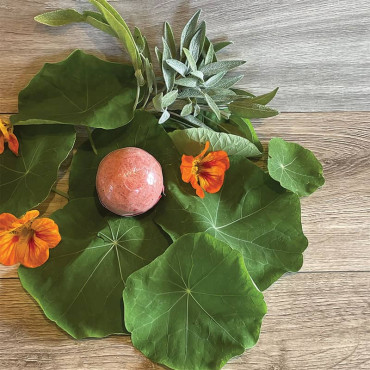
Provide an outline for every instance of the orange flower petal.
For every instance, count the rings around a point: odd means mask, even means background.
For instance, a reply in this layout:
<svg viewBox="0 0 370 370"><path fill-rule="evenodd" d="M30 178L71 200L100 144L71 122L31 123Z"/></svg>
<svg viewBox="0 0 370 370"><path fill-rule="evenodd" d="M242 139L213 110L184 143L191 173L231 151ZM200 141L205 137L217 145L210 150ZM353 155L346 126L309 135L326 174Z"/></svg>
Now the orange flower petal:
<svg viewBox="0 0 370 370"><path fill-rule="evenodd" d="M201 186L198 183L195 177L196 176L194 176L191 181L192 188L193 187L196 191L196 195L203 199L205 195L203 190Z"/></svg>
<svg viewBox="0 0 370 370"><path fill-rule="evenodd" d="M39 216L39 211L37 210L33 210L26 212L26 214L22 216L19 220L20 223L23 224L24 224L34 219Z"/></svg>
<svg viewBox="0 0 370 370"><path fill-rule="evenodd" d="M194 158L193 156L189 156L183 155L182 158L182 162L180 166L180 168L182 176L182 180L187 183L189 183L192 177L193 175L194 177L193 170L193 164Z"/></svg>
<svg viewBox="0 0 370 370"><path fill-rule="evenodd" d="M18 228L23 226L30 221L31 221L38 217L39 215L39 211L35 210L31 210L33 211L29 211L24 215L21 218L17 219L16 220L13 225L14 228Z"/></svg>
<svg viewBox="0 0 370 370"><path fill-rule="evenodd" d="M7 141L8 138L8 130L6 125L5 122L0 119L0 134L2 134Z"/></svg>
<svg viewBox="0 0 370 370"><path fill-rule="evenodd" d="M9 149L16 155L18 156L19 155L18 153L19 147L19 143L16 137L13 133L11 133L9 134L8 145Z"/></svg>
<svg viewBox="0 0 370 370"><path fill-rule="evenodd" d="M4 137L0 131L0 153L1 155L4 151Z"/></svg>
<svg viewBox="0 0 370 370"><path fill-rule="evenodd" d="M210 145L210 143L208 140L205 145L205 147L201 153L199 155L195 157L196 159L203 158L203 157L208 150Z"/></svg>
<svg viewBox="0 0 370 370"><path fill-rule="evenodd" d="M61 237L59 231L58 225L51 219L45 218L37 219L33 222L31 228L35 231L34 238L39 239L47 243L48 248L53 248L61 241Z"/></svg>
<svg viewBox="0 0 370 370"><path fill-rule="evenodd" d="M4 265L9 266L16 264L18 261L16 254L16 250L15 246L18 240L18 236L16 236L10 233L6 232L0 232L0 263Z"/></svg>
<svg viewBox="0 0 370 370"><path fill-rule="evenodd" d="M214 193L218 192L221 188L223 184L224 180L224 172L222 172L222 174L217 173L219 172L217 168L213 169L209 170L211 171L205 171L200 174L199 179L200 186L207 192L210 193Z"/></svg>
<svg viewBox="0 0 370 370"><path fill-rule="evenodd" d="M0 214L0 233L1 235L1 231L9 230L13 228L12 224L18 220L14 215L13 215L9 213L4 213Z"/></svg>
<svg viewBox="0 0 370 370"><path fill-rule="evenodd" d="M17 257L19 262L26 267L32 268L39 267L47 261L49 257L49 252L48 243L34 236L27 241L23 240L17 243L16 250Z"/></svg>
<svg viewBox="0 0 370 370"><path fill-rule="evenodd" d="M225 171L230 168L230 164L229 159L227 153L224 151L216 151L208 154L202 161L202 168L205 167L211 167L216 166L223 169L223 171Z"/></svg>

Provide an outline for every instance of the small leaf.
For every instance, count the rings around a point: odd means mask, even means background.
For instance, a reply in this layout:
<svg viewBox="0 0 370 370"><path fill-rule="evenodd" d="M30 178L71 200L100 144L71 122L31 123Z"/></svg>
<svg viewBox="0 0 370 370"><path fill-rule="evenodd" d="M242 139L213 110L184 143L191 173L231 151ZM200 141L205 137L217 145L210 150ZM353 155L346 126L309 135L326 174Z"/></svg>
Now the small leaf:
<svg viewBox="0 0 370 370"><path fill-rule="evenodd" d="M214 60L215 53L213 44L210 42L209 46L205 59L205 65L207 65L213 62Z"/></svg>
<svg viewBox="0 0 370 370"><path fill-rule="evenodd" d="M199 114L201 110L199 105L197 103L194 107L194 117L198 116L198 114Z"/></svg>
<svg viewBox="0 0 370 370"><path fill-rule="evenodd" d="M188 70L188 67L183 63L175 59L169 59L165 61L168 65L182 76L185 77L186 74Z"/></svg>
<svg viewBox="0 0 370 370"><path fill-rule="evenodd" d="M179 93L178 97L179 99L190 98L202 98L204 97L200 90L199 89L191 88L185 88Z"/></svg>
<svg viewBox="0 0 370 370"><path fill-rule="evenodd" d="M193 57L194 61L197 62L203 48L204 44L206 28L206 25L204 21L200 24L200 25L198 30L197 30L190 43L189 47L189 51Z"/></svg>
<svg viewBox="0 0 370 370"><path fill-rule="evenodd" d="M106 20L122 42L130 56L133 65L135 70L136 71L140 69L142 64L140 56L133 36L126 23L116 10L105 0L89 0L103 15Z"/></svg>
<svg viewBox="0 0 370 370"><path fill-rule="evenodd" d="M275 89L269 93L259 96L254 97L251 101L258 104L265 105L269 103L275 96L279 88L277 88Z"/></svg>
<svg viewBox="0 0 370 370"><path fill-rule="evenodd" d="M170 113L166 110L164 110L158 122L160 124L162 124L167 121L170 117Z"/></svg>
<svg viewBox="0 0 370 370"><path fill-rule="evenodd" d="M190 115L193 111L193 105L194 104L191 103L187 104L183 107L181 112L181 116L186 116Z"/></svg>
<svg viewBox="0 0 370 370"><path fill-rule="evenodd" d="M300 196L307 196L311 194L324 184L325 180L323 176L323 169L321 164L312 152L295 143L289 143L280 138L274 138L270 140L268 151L269 156L268 163L268 168L270 176L274 179L280 182L283 187L295 193Z"/></svg>
<svg viewBox="0 0 370 370"><path fill-rule="evenodd" d="M172 244L166 251L153 262L131 275L128 279L123 294L126 328L131 332L133 345L151 359L174 369L219 369L232 357L243 353L245 349L253 346L258 340L262 319L266 312L266 306L262 294L254 285L244 264L240 253L232 250L227 244L203 233L185 235Z"/></svg>
<svg viewBox="0 0 370 370"><path fill-rule="evenodd" d="M199 69L204 73L205 76L209 76L222 72L226 72L239 66L245 63L245 61L237 60L233 61L222 61L211 63L202 67L202 68Z"/></svg>
<svg viewBox="0 0 370 370"><path fill-rule="evenodd" d="M244 76L245 75L241 75L237 76L228 78L225 78L217 82L214 86L215 87L219 88L223 88L227 89L231 87L241 80Z"/></svg>
<svg viewBox="0 0 370 370"><path fill-rule="evenodd" d="M224 97L236 96L235 92L229 89L217 88L215 88L211 87L213 88L208 88L204 90L205 92L211 96L226 96Z"/></svg>
<svg viewBox="0 0 370 370"><path fill-rule="evenodd" d="M220 110L215 102L209 95L205 93L204 96L208 105L212 110L215 114L218 120L222 119L221 118Z"/></svg>
<svg viewBox="0 0 370 370"><path fill-rule="evenodd" d="M162 92L158 94L152 99L152 102L156 111L161 112L163 111L163 102L162 104L163 96L163 92Z"/></svg>
<svg viewBox="0 0 370 370"><path fill-rule="evenodd" d="M150 54L149 46L147 40L145 36L143 36L144 42L144 49L142 53L144 56L145 57L149 60L150 63L152 63L151 52Z"/></svg>
<svg viewBox="0 0 370 370"><path fill-rule="evenodd" d="M239 89L235 88L231 89L238 95L243 96L243 95L245 96L254 98L255 96L255 95L251 93L244 90Z"/></svg>
<svg viewBox="0 0 370 370"><path fill-rule="evenodd" d="M93 18L101 23L103 23L107 25L109 25L104 17L101 13L93 11L83 11L83 13L82 13L84 17L89 17Z"/></svg>
<svg viewBox="0 0 370 370"><path fill-rule="evenodd" d="M164 27L164 37L169 47L173 58L177 58L176 57L177 54L175 41L172 29L169 23L165 22Z"/></svg>
<svg viewBox="0 0 370 370"><path fill-rule="evenodd" d="M229 104L228 106L232 114L234 114L240 117L252 119L250 118L265 118L275 116L279 114L279 112L273 109L260 104L252 103L250 100L252 99L243 99L245 100L235 101Z"/></svg>
<svg viewBox="0 0 370 370"><path fill-rule="evenodd" d="M37 22L51 26L61 26L76 22L85 22L102 31L115 37L117 37L117 35L109 25L106 21L104 17L99 13L91 11L85 11L81 14L76 11L72 9L67 9L65 10L59 10L46 13L39 15L34 18Z"/></svg>
<svg viewBox="0 0 370 370"><path fill-rule="evenodd" d="M253 143L242 137L214 131L202 128L194 128L190 129L172 131L169 135L178 150L180 154L192 155L195 156L199 154L204 148L205 142L210 141L210 151L217 151L222 150L226 151L229 156L238 155L246 157L256 157L261 155L261 153Z"/></svg>
<svg viewBox="0 0 370 370"><path fill-rule="evenodd" d="M194 78L186 77L188 78L182 78L175 80L175 84L180 86L189 87L196 87L199 83L198 79Z"/></svg>
<svg viewBox="0 0 370 370"><path fill-rule="evenodd" d="M196 63L192 55L189 51L188 49L184 48L183 47L183 51L185 54L190 67L193 72L197 71L197 68Z"/></svg>
<svg viewBox="0 0 370 370"><path fill-rule="evenodd" d="M86 16L85 22L98 29L112 36L117 37L117 35L115 31L110 27L110 25L105 22L105 18L103 22L99 19L103 18L100 13L84 11L83 15L90 14Z"/></svg>
<svg viewBox="0 0 370 370"><path fill-rule="evenodd" d="M134 39L140 53L141 52L144 50L145 46L145 42L142 34L139 28L135 27L134 32Z"/></svg>
<svg viewBox="0 0 370 370"><path fill-rule="evenodd" d="M19 113L12 117L12 123L21 124L56 124L83 125L98 128L113 129L128 123L133 117L133 110L137 88L132 66L108 62L78 50L70 55L67 59L58 63L46 63L40 72L36 74L26 88L19 93Z"/></svg>
<svg viewBox="0 0 370 370"><path fill-rule="evenodd" d="M85 17L74 9L66 9L64 10L58 10L45 13L39 15L34 18L36 22L50 26L61 26L77 22L85 22Z"/></svg>
<svg viewBox="0 0 370 370"><path fill-rule="evenodd" d="M163 45L162 70L163 76L166 85L167 91L171 91L173 88L175 80L175 76L176 72L166 63L166 61L173 58L171 51L165 39L163 38L162 37Z"/></svg>
<svg viewBox="0 0 370 370"><path fill-rule="evenodd" d="M202 72L198 71L193 71L195 72L190 72L191 75L199 79L203 82L204 76Z"/></svg>
<svg viewBox="0 0 370 370"><path fill-rule="evenodd" d="M220 82L224 77L226 73L227 72L221 72L211 77L206 81L204 82L204 86L209 88L210 87L216 86L218 82Z"/></svg>
<svg viewBox="0 0 370 370"><path fill-rule="evenodd" d="M191 40L195 33L201 10L198 10L192 17L185 26L183 30L181 35L180 48L180 56L182 59L183 55L183 47L188 48Z"/></svg>
<svg viewBox="0 0 370 370"><path fill-rule="evenodd" d="M158 62L161 67L162 70L162 66L163 54L159 49L158 47L155 47L155 52L157 59Z"/></svg>
<svg viewBox="0 0 370 370"><path fill-rule="evenodd" d="M162 101L162 108L166 108L167 107L174 103L178 95L178 90L174 90L170 92L163 96Z"/></svg>
<svg viewBox="0 0 370 370"><path fill-rule="evenodd" d="M214 44L214 49L215 53L218 52L224 48L234 43L230 41L225 41L223 42L219 42Z"/></svg>

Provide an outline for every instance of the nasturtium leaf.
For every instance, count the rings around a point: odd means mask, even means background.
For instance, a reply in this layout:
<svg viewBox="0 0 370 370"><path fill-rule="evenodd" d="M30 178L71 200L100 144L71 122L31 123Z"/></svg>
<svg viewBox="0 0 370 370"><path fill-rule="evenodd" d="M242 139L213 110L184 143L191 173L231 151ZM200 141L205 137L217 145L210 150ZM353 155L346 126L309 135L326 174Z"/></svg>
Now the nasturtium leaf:
<svg viewBox="0 0 370 370"><path fill-rule="evenodd" d="M271 177L280 182L281 186L295 193L300 196L308 196L324 184L325 180L323 176L323 169L321 164L312 152L295 143L289 143L280 138L274 138L270 140L268 150L269 157L268 162L268 170Z"/></svg>
<svg viewBox="0 0 370 370"><path fill-rule="evenodd" d="M207 129L199 128L190 128L192 129L176 130L170 133L169 134L180 154L192 155L194 156L199 154L204 148L205 142L210 141L210 151L215 151L222 150L226 151L229 156L238 155L248 157L255 157L261 155L261 153L253 143L246 139L239 136L222 133Z"/></svg>
<svg viewBox="0 0 370 370"><path fill-rule="evenodd" d="M226 172L224 185L218 193L206 195L204 199L197 197L192 187L181 181L179 174L171 179L171 183L166 192L166 197L161 203L157 212L156 220L169 235L175 240L185 233L200 232L206 232L227 243L233 248L239 250L243 255L247 269L257 286L262 290L268 287L287 271L297 271L301 268L303 260L302 252L307 248L307 240L302 231L300 215L300 201L298 196L284 189L267 174L247 159L236 156L230 159L230 169Z"/></svg>
<svg viewBox="0 0 370 370"><path fill-rule="evenodd" d="M70 175L70 183L69 194L71 198L92 197L95 193L95 179L98 166L103 157L114 150L125 147L138 147L145 150L154 156L158 160L162 167L165 183L171 168L179 168L179 156L171 140L168 136L163 127L160 126L157 119L149 113L141 111L137 111L133 120L127 125L121 128L107 131L98 129L94 131L92 135L97 151L97 155L92 151L89 142L81 145L78 150L73 159Z"/></svg>
<svg viewBox="0 0 370 370"><path fill-rule="evenodd" d="M57 173L60 165L72 149L75 141L76 135L74 128L66 126L39 126L33 125L25 127L15 127L15 133L19 141L19 157L16 157L10 150L6 150L0 156L0 213L11 213L19 217L29 210L40 204L48 195L51 188L57 179Z"/></svg>
<svg viewBox="0 0 370 370"><path fill-rule="evenodd" d="M205 233L186 234L176 241L160 256L150 264L132 274L128 279L123 295L125 310L125 320L127 328L131 333L133 345L151 359L175 369L216 369L221 367L232 357L243 353L245 349L253 346L258 340L262 318L266 312L266 307L262 293L256 289L245 267L241 254L222 242Z"/></svg>
<svg viewBox="0 0 370 370"><path fill-rule="evenodd" d="M54 213L52 217L58 225L62 238L61 244L50 251L50 259L42 266L35 269L20 267L18 272L23 286L35 299L40 305L47 317L75 338L96 337L104 337L111 334L120 334L127 333L123 320L122 293L128 276L150 262L164 251L168 245L167 239L149 215L138 217L118 217L101 208L96 198L71 200L64 208Z"/></svg>
<svg viewBox="0 0 370 370"><path fill-rule="evenodd" d="M78 49L65 60L58 63L47 63L19 95L19 113L11 117L12 123L19 125L34 124L64 124L83 125L98 128L111 129L126 125L133 117L133 111L136 93L136 81L132 66L104 61L94 56L86 54Z"/></svg>

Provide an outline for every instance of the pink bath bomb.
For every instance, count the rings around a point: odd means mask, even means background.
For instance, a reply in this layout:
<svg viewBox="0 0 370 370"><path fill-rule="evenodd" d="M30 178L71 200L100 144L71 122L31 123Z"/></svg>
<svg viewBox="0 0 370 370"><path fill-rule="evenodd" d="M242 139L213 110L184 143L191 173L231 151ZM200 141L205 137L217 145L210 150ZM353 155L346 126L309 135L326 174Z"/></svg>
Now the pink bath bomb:
<svg viewBox="0 0 370 370"><path fill-rule="evenodd" d="M98 195L102 205L112 212L121 216L133 216L141 214L152 208L159 200L163 191L163 177L161 165L151 154L139 148L130 147L113 151L103 158L99 165L96 180L96 186Z"/></svg>

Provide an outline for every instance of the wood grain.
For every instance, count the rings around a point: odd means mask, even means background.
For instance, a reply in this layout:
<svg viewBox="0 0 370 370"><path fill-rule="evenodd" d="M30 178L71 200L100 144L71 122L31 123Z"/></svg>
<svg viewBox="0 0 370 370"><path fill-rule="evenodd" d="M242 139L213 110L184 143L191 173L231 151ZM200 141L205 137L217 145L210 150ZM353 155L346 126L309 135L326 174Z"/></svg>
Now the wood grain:
<svg viewBox="0 0 370 370"><path fill-rule="evenodd" d="M203 8L210 38L219 40L230 39L236 44L223 53L225 58L244 58L248 63L239 70L246 75L240 85L256 93L263 93L277 86L282 87L273 105L282 111L290 112L256 123L258 133L264 142L275 136L299 143L312 150L323 163L326 185L310 197L302 200L302 220L304 231L310 242L301 273L288 274L265 292L269 312L264 321L259 344L243 355L230 361L224 369L274 370L317 369L370 369L370 304L369 299L370 277L370 111L369 107L370 95L370 8L368 0L359 0L354 3L347 0L272 0L227 2L220 0L159 1L111 0L131 27L138 26L148 37L152 48L160 42L162 22L171 21L177 36L186 21L198 8ZM160 369L132 347L129 337L112 337L101 340L73 340L45 317L40 308L21 287L15 267L0 267L0 369ZM0 7L0 113L16 113L18 93L45 62L58 62L78 47L112 61L120 61L126 58L115 40L88 26L76 25L56 29L36 24L32 19L37 14L59 8L91 9L88 0L39 0L29 1L0 0ZM65 205L67 200L52 192L38 208L46 216ZM57 188L67 192L69 159L62 166L58 177Z"/></svg>
<svg viewBox="0 0 370 370"><path fill-rule="evenodd" d="M264 320L259 344L240 357L233 359L226 365L224 369L247 369L251 370L276 369L368 369L370 364L369 345L369 303L370 273L326 273L291 275L280 281L267 291L266 300L268 307L268 314ZM92 368L97 369L138 369L161 368L153 364L133 348L128 337L115 337L99 340L74 340L45 318L39 307L23 290L18 280L0 279L0 310L1 314L0 327L0 368L5 369L21 368L48 369Z"/></svg>
<svg viewBox="0 0 370 370"><path fill-rule="evenodd" d="M264 93L278 86L282 87L273 105L282 111L293 112L346 110L369 111L370 89L369 83L370 73L370 11L368 0L357 0L355 5L347 0L307 0L301 1L289 0L233 1L229 2L221 0L159 1L143 0L139 3L135 0L111 0L131 27L138 26L148 38L152 47L159 44L163 22L168 19L173 25L177 36L188 18L200 7L204 10L203 17L207 22L210 39L230 39L236 43L224 53L225 58L245 59L249 62L239 70L246 75L241 85L256 93ZM122 53L116 41L89 26L79 25L53 29L37 24L32 20L35 15L58 8L92 9L87 0L61 0L57 2L49 0L23 1L2 0L0 6L1 57L0 62L0 112L15 112L17 108L17 94L45 62L60 61L77 47L112 60L120 60Z"/></svg>

